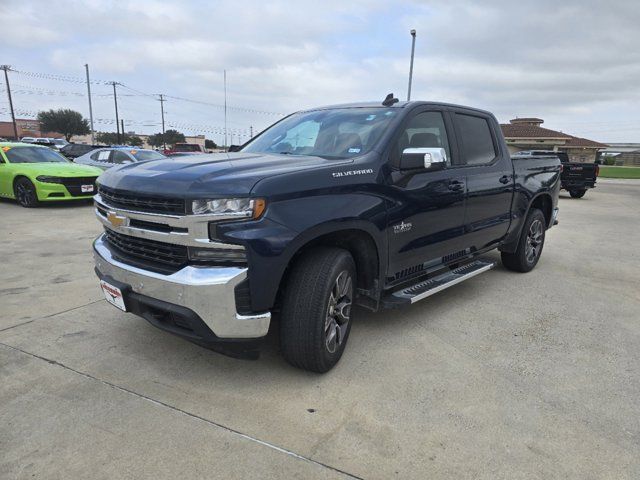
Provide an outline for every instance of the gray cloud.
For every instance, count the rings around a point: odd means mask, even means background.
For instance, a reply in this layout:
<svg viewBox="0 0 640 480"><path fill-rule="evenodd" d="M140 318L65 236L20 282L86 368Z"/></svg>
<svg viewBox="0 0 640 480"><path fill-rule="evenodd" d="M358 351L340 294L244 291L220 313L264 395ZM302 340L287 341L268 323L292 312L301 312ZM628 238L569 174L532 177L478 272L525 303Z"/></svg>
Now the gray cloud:
<svg viewBox="0 0 640 480"><path fill-rule="evenodd" d="M222 102L222 69L228 70L230 104L262 110L286 112L320 104L379 98L392 91L404 98L408 71L409 27L418 29L413 97L474 105L494 111L502 121L517 116L542 116L548 126L599 140L640 141L640 119L637 114L640 97L640 12L636 2L553 1L517 2L500 0L488 2L458 1L329 1L323 2L274 0L267 3L243 4L236 2L163 2L148 0L125 2L95 2L4 2L0 14L9 20L3 34L7 61L26 69L78 75L83 63L89 62L96 77L120 80L143 91L171 93L218 104ZM221 125L221 110L173 101L166 106L177 121L205 125ZM123 98L123 112L133 119L148 119L157 114L157 103L146 98ZM274 118L234 112L230 120L237 126L265 127ZM35 109L55 102L55 98L39 103L34 99L18 99ZM98 100L98 110L110 116L108 99ZM60 99L69 103L75 102L82 108L81 100Z"/></svg>

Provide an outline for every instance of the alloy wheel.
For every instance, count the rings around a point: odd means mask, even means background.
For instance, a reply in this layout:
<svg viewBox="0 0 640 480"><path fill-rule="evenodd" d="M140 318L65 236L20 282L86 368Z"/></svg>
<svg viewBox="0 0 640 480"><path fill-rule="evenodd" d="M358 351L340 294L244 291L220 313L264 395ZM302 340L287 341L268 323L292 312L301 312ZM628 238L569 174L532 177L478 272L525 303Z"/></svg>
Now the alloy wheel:
<svg viewBox="0 0 640 480"><path fill-rule="evenodd" d="M544 238L544 230L542 222L538 219L536 219L531 224L527 235L525 251L525 255L526 261L530 264L534 263L541 251Z"/></svg>
<svg viewBox="0 0 640 480"><path fill-rule="evenodd" d="M35 191L30 185L25 182L19 182L16 187L16 193L17 199L20 204L24 206L29 206L33 204L35 200Z"/></svg>
<svg viewBox="0 0 640 480"><path fill-rule="evenodd" d="M329 298L325 323L325 344L327 349L330 353L334 353L343 342L347 332L353 298L353 282L350 274L345 269L337 277L332 288Z"/></svg>

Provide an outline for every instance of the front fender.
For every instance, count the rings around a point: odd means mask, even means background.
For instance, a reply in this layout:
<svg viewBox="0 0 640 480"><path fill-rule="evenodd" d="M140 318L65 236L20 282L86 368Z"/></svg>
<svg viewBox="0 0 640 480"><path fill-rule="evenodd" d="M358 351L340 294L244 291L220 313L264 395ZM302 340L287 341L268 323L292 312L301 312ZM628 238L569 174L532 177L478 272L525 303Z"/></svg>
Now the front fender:
<svg viewBox="0 0 640 480"><path fill-rule="evenodd" d="M217 228L218 236L221 240L246 245L249 264L249 285L253 311L264 311L273 308L279 288L286 270L295 256L305 245L322 236L343 230L361 230L370 235L375 242L380 262L380 273L386 269L386 238L384 234L386 224L386 207L383 199L375 196L361 193L346 193L342 195L323 195L301 198L295 198L270 204L264 218L256 222L222 225Z"/></svg>

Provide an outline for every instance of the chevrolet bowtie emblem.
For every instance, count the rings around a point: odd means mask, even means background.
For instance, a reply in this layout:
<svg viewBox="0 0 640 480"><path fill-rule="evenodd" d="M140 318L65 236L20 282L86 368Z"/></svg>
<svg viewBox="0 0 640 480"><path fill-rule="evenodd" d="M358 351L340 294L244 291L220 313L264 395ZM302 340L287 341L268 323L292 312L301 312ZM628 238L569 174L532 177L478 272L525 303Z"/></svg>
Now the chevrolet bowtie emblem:
<svg viewBox="0 0 640 480"><path fill-rule="evenodd" d="M107 218L113 227L126 226L128 223L128 219L127 217L118 215L115 211L108 211L107 214Z"/></svg>

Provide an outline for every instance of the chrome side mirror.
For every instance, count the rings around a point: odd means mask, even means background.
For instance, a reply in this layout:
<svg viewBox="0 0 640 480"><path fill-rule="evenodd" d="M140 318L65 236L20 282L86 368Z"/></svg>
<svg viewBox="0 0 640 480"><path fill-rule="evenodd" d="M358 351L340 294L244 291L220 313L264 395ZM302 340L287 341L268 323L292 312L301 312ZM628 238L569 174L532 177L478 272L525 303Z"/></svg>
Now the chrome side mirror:
<svg viewBox="0 0 640 480"><path fill-rule="evenodd" d="M446 151L442 148L408 148L404 149L401 157L400 166L401 169L406 170L422 168L430 171L443 169L447 163Z"/></svg>

